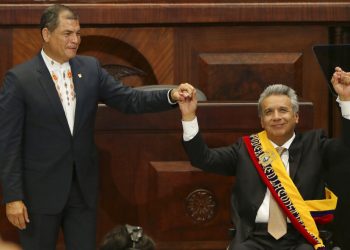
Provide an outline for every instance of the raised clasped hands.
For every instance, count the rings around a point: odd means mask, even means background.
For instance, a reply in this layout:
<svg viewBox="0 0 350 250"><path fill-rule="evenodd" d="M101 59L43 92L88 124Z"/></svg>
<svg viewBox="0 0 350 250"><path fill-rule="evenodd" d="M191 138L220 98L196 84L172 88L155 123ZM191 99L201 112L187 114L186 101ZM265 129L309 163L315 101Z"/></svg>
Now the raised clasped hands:
<svg viewBox="0 0 350 250"><path fill-rule="evenodd" d="M179 88L179 92L182 93L181 99L178 102L179 106L182 116L182 120L185 121L192 121L196 116L197 101L196 90L193 86L186 83L185 85L180 84Z"/></svg>
<svg viewBox="0 0 350 250"><path fill-rule="evenodd" d="M195 90L195 89L191 84L187 83L180 83L179 86L171 91L171 99L179 103L187 100L192 98L193 93Z"/></svg>
<svg viewBox="0 0 350 250"><path fill-rule="evenodd" d="M335 91L336 91L339 96L339 99L342 101L350 101L350 72L346 72L341 69L340 67L336 67L335 70L335 71L332 77L331 82Z"/></svg>
<svg viewBox="0 0 350 250"><path fill-rule="evenodd" d="M26 223L29 223L29 219L27 209L23 202L24 201L14 201L6 204L6 215L11 224L18 228L22 230L26 228Z"/></svg>

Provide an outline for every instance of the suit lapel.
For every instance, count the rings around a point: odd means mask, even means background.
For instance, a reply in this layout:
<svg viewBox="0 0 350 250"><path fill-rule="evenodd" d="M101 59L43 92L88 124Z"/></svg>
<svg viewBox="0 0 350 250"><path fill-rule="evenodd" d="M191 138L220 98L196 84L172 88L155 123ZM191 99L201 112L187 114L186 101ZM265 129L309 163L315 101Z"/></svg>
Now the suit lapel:
<svg viewBox="0 0 350 250"><path fill-rule="evenodd" d="M53 110L57 115L57 117L60 123L63 127L66 132L70 134L71 134L61 101L58 95L55 85L47 68L40 54L37 58L38 62L38 66L37 70L39 75L38 78L40 84L44 90L48 98L50 103Z"/></svg>
<svg viewBox="0 0 350 250"><path fill-rule="evenodd" d="M78 61L73 58L70 62L71 69L72 71L74 88L76 96L76 107L75 112L74 123L73 136L76 134L79 128L81 121L82 114L83 110L82 103L82 90L83 92L82 84L84 75L82 74L80 65L79 65Z"/></svg>
<svg viewBox="0 0 350 250"><path fill-rule="evenodd" d="M296 136L289 149L289 158L290 176L293 181L299 165L302 154L302 144L300 136L301 135L297 133Z"/></svg>

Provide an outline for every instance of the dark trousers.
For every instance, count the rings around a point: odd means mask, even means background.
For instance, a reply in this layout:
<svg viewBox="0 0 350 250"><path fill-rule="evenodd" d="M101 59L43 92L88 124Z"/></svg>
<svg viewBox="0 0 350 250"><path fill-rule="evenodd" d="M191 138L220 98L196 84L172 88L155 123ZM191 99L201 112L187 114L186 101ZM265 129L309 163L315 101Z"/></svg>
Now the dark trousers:
<svg viewBox="0 0 350 250"><path fill-rule="evenodd" d="M96 209L92 209L87 207L75 177L73 180L70 194L65 207L61 213L57 214L36 214L30 213L29 216L30 222L25 230L20 231L20 239L23 250L55 250L60 229L62 229L66 250L96 250Z"/></svg>
<svg viewBox="0 0 350 250"><path fill-rule="evenodd" d="M304 238L292 225L288 224L287 234L278 240L274 239L267 231L267 224L257 224L255 228L247 240L238 245L237 245L232 249L237 250L314 250L313 246L307 242Z"/></svg>

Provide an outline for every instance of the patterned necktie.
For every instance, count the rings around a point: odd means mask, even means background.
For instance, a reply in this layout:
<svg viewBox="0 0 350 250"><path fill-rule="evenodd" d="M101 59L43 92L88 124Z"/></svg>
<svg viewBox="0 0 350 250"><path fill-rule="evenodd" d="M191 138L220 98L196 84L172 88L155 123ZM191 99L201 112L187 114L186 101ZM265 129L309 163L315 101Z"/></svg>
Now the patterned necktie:
<svg viewBox="0 0 350 250"><path fill-rule="evenodd" d="M269 215L268 226L268 230L269 234L275 238L277 240L279 239L287 233L287 228L286 215L285 215L272 195L270 197ZM281 155L286 149L282 147L277 147L276 149L280 156Z"/></svg>

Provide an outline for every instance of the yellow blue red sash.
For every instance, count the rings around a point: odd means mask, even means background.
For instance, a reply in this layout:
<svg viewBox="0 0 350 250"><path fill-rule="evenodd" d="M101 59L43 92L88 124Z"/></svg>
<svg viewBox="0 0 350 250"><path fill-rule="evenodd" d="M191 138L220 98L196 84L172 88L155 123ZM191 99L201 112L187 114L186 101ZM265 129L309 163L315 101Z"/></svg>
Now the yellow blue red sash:
<svg viewBox="0 0 350 250"><path fill-rule="evenodd" d="M306 201L304 200L287 172L279 155L268 139L265 131L255 134L243 137L246 147L253 162L261 178L269 189L272 195L290 220L293 225L315 249L321 250L326 248L325 247L320 237L315 221L324 223L333 218L332 211L334 211L337 203L337 197L328 189L326 189L326 199L322 200L316 200Z"/></svg>

